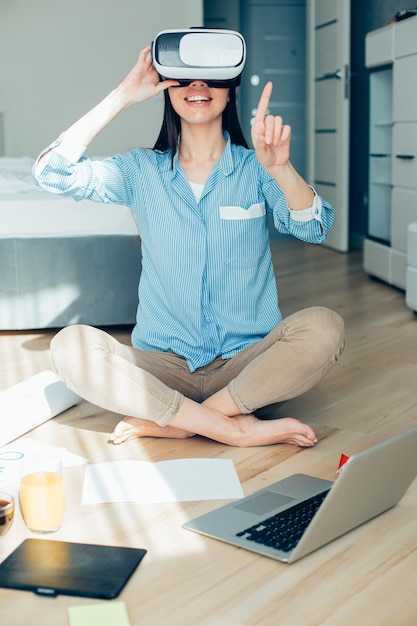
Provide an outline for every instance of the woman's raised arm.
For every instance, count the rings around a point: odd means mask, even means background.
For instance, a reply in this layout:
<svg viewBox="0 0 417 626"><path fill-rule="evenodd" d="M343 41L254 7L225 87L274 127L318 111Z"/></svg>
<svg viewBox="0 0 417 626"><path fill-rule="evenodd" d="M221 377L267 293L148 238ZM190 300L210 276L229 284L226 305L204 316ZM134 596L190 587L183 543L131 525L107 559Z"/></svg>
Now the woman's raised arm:
<svg viewBox="0 0 417 626"><path fill-rule="evenodd" d="M60 145L60 154L71 155L86 148L98 133L102 130L122 111L132 105L154 97L170 86L178 84L176 80L168 80L159 82L159 77L152 63L149 45L140 52L137 62L118 86L114 89L100 102L65 131L62 135ZM39 160L37 166L40 170L48 158L49 150Z"/></svg>

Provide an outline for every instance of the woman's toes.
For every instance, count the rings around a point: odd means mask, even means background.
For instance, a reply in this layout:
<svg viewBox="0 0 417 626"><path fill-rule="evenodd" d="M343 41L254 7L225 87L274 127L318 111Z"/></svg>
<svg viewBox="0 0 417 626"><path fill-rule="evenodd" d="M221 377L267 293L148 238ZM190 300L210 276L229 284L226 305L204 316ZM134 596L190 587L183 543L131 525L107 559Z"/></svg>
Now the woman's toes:
<svg viewBox="0 0 417 626"><path fill-rule="evenodd" d="M124 420L122 420L117 424L109 438L109 442L114 444L118 444L122 443L130 438L139 436L136 428L135 428Z"/></svg>
<svg viewBox="0 0 417 626"><path fill-rule="evenodd" d="M186 438L194 436L194 433L187 432L168 425L163 427L153 422L139 418L127 416L117 424L112 434L109 438L109 443L118 444L122 443L132 438L147 437L172 438Z"/></svg>

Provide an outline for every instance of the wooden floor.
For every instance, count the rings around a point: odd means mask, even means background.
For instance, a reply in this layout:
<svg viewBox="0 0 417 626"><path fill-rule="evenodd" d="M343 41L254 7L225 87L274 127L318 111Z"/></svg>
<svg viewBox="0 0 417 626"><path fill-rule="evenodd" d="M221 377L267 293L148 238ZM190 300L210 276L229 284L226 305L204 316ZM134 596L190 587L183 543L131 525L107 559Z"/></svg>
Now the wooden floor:
<svg viewBox="0 0 417 626"><path fill-rule="evenodd" d="M80 506L83 468L66 469L67 511L63 527L52 538L74 541L115 544L147 548L148 554L120 596L126 605L132 626L278 626L393 626L414 626L417 622L417 480L413 484L397 507L294 564L286 565L184 530L181 523L222 503L210 501L168 504L123 503L92 506ZM31 436L87 457L91 462L126 459L155 461L191 457L232 458L246 494L293 473L303 472L334 480L341 452L350 455L417 424L417 318L405 305L404 293L367 277L362 270L360 252L342 254L320 247L285 240L272 242L283 315L311 305L329 306L345 318L347 337L346 348L337 366L317 388L287 405L288 413L313 425L319 436L319 443L309 451L282 444L263 448L235 449L198 437L181 441L144 439L131 441L119 447L109 445L106 437L120 417L83 402L32 432ZM49 343L54 331L0 333L0 388L5 388L43 369L51 369ZM93 604L97 601L63 596L53 599L2 589L0 593L0 623L9 626L67 626L69 606ZM17 510L15 523L8 535L0 540L1 561L28 533ZM129 328L110 329L123 341L129 342Z"/></svg>

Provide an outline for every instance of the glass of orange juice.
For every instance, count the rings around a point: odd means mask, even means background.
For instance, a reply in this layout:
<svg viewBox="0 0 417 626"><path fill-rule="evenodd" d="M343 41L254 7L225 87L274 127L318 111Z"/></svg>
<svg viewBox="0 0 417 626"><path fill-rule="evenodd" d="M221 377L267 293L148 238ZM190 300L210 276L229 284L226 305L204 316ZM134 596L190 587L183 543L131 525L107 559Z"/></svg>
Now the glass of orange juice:
<svg viewBox="0 0 417 626"><path fill-rule="evenodd" d="M57 531L60 527L64 516L65 504L62 461L59 457L50 455L37 455L24 458L22 465L22 470L19 496L22 515L28 529L36 533L47 533Z"/></svg>

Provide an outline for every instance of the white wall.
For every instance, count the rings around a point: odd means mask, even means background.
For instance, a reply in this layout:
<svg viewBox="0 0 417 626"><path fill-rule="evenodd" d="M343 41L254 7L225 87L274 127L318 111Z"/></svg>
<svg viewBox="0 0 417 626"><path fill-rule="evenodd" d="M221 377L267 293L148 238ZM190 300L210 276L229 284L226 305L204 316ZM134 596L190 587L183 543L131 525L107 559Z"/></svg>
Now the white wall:
<svg viewBox="0 0 417 626"><path fill-rule="evenodd" d="M37 0L0 0L0 126L0 148L6 156L35 156L63 130L95 104L120 82L134 64L140 51L160 30L202 25L203 21L203 0ZM162 120L162 97L140 104L124 112L92 142L88 154L105 155L126 150L136 146L152 146L155 140Z"/></svg>

